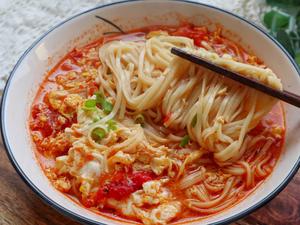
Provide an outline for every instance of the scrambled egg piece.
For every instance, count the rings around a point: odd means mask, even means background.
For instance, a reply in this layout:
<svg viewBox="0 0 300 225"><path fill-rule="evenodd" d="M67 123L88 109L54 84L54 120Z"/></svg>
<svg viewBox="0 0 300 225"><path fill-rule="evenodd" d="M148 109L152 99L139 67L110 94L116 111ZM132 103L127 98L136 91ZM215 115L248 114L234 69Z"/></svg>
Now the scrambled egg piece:
<svg viewBox="0 0 300 225"><path fill-rule="evenodd" d="M59 175L64 174L69 174L75 178L76 182L80 184L79 190L81 191L83 195L88 195L90 191L93 187L97 186L100 176L106 169L105 157L98 152L86 149L87 147L83 145L72 147L69 151L68 155L64 155L56 158L56 167Z"/></svg>
<svg viewBox="0 0 300 225"><path fill-rule="evenodd" d="M149 205L154 205L167 201L167 200L172 198L171 194L168 190L167 188L163 187L162 186L163 183L167 181L166 179L164 180L157 180L145 182L143 185L143 190L140 190L133 193L132 196L133 201L136 206L140 207L146 204Z"/></svg>
<svg viewBox="0 0 300 225"><path fill-rule="evenodd" d="M56 188L60 191L63 192L68 192L71 188L71 182L65 177L61 177L53 181L53 184L55 187Z"/></svg>
<svg viewBox="0 0 300 225"><path fill-rule="evenodd" d="M181 203L178 201L171 201L173 202L164 203L153 209L149 211L144 210L136 208L134 210L137 214L144 224L149 225L155 224L158 225L164 225L171 220L176 217L181 210Z"/></svg>
<svg viewBox="0 0 300 225"><path fill-rule="evenodd" d="M55 188L62 192L68 193L67 192L71 189L72 186L70 180L66 177L62 175L63 176L58 176L53 169L49 168L46 168L45 171L45 173L49 180L51 180L51 181Z"/></svg>
<svg viewBox="0 0 300 225"><path fill-rule="evenodd" d="M66 91L62 91L58 90L60 91L53 91L49 92L48 97L49 102L52 107L57 110L63 115L68 118L72 118L74 114L77 110L78 106L82 103L83 100L81 96L77 94L68 94L68 92Z"/></svg>
<svg viewBox="0 0 300 225"><path fill-rule="evenodd" d="M108 204L112 207L120 211L124 215L129 217L141 219L143 223L148 224L165 224L169 221L176 217L181 210L181 202L175 201L170 192L166 187L163 187L163 184L169 180L165 179L162 179L160 180L156 180L145 182L143 185L143 189L135 192L131 194L130 198L125 201L121 202L113 199L108 199ZM142 208L147 205L147 209Z"/></svg>
<svg viewBox="0 0 300 225"><path fill-rule="evenodd" d="M110 158L109 159L108 163L111 165L113 165L118 163L126 165L131 165L135 160L135 158L129 154L125 153L122 151L118 151L115 155Z"/></svg>
<svg viewBox="0 0 300 225"><path fill-rule="evenodd" d="M163 174L162 173L163 171L169 167L171 162L170 163L170 159L164 156L159 156L161 157L154 157L151 162L150 165L153 172L157 175Z"/></svg>
<svg viewBox="0 0 300 225"><path fill-rule="evenodd" d="M97 160L92 160L88 162L80 169L79 174L81 178L85 180L94 179L94 177L99 177L101 173L102 169L101 166L102 168L101 162Z"/></svg>
<svg viewBox="0 0 300 225"><path fill-rule="evenodd" d="M38 140L42 140L40 145L43 149L47 150L49 154L57 155L66 154L66 153L71 145L71 141L70 136L63 132L59 132L55 137L50 136L46 138L41 137L37 137L40 139ZM46 151L44 152L48 153Z"/></svg>

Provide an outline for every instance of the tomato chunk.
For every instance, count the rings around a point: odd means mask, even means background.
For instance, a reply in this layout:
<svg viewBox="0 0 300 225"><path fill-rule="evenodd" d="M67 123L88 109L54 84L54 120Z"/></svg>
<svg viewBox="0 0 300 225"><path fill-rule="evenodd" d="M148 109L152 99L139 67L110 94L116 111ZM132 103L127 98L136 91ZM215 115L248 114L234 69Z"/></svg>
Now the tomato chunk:
<svg viewBox="0 0 300 225"><path fill-rule="evenodd" d="M30 124L30 127L32 131L39 131L42 135L43 137L47 137L53 134L55 134L67 127L71 126L71 121L61 115L57 112L50 109L46 104L42 103L38 103L32 107L32 120Z"/></svg>
<svg viewBox="0 0 300 225"><path fill-rule="evenodd" d="M96 82L90 81L92 82L88 82L87 89L87 96L91 96L96 92L99 90L98 86Z"/></svg>
<svg viewBox="0 0 300 225"><path fill-rule="evenodd" d="M126 198L132 193L142 188L143 183L154 179L154 174L153 172L145 171L138 171L134 172L126 173L123 171L117 171L109 181L108 180L104 181L105 185L101 186L97 193L95 197L96 198L95 202L97 203L104 202L108 198L112 198L118 200L120 200Z"/></svg>
<svg viewBox="0 0 300 225"><path fill-rule="evenodd" d="M206 27L196 27L190 24L187 24L187 25L179 27L176 31L172 33L172 35L188 37L194 40L195 45L200 46L201 46L202 39L203 40L207 40L208 38L208 31Z"/></svg>

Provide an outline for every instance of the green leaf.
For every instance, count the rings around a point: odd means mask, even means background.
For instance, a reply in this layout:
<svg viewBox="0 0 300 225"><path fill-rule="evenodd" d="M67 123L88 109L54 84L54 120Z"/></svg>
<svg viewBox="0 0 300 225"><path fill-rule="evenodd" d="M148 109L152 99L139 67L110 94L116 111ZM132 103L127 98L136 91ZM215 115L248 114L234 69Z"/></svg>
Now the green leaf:
<svg viewBox="0 0 300 225"><path fill-rule="evenodd" d="M276 6L284 8L288 7L299 6L300 6L300 1L298 0L269 0L265 1L268 2L266 3L272 6Z"/></svg>
<svg viewBox="0 0 300 225"><path fill-rule="evenodd" d="M114 130L113 131L117 129L117 125L116 121L112 120L108 120L106 123L108 127L109 132L110 130Z"/></svg>
<svg viewBox="0 0 300 225"><path fill-rule="evenodd" d="M274 7L271 11L265 14L263 18L264 25L270 30L271 35L275 37L283 46L290 54L295 60L300 67L300 0L266 0L267 4Z"/></svg>
<svg viewBox="0 0 300 225"><path fill-rule="evenodd" d="M291 38L291 39L296 40L300 40L299 37L298 33L297 33L293 31L292 30L289 34Z"/></svg>
<svg viewBox="0 0 300 225"><path fill-rule="evenodd" d="M191 123L192 127L196 127L195 126L197 123L197 114L195 114L195 116L193 118Z"/></svg>
<svg viewBox="0 0 300 225"><path fill-rule="evenodd" d="M96 142L98 142L102 140L106 135L106 131L102 128L98 127L93 130L91 136L92 134L92 139Z"/></svg>
<svg viewBox="0 0 300 225"><path fill-rule="evenodd" d="M284 28L284 29L288 28L290 19L291 17L287 14L279 11L271 10L271 11L266 13L264 16L263 21L267 28L271 30L271 32L275 32L279 30Z"/></svg>
<svg viewBox="0 0 300 225"><path fill-rule="evenodd" d="M299 30L300 24L300 10L299 10L295 18L295 22L298 27Z"/></svg>
<svg viewBox="0 0 300 225"><path fill-rule="evenodd" d="M182 139L179 145L180 147L184 147L185 146L189 143L190 139L191 138L187 135L185 135Z"/></svg>
<svg viewBox="0 0 300 225"><path fill-rule="evenodd" d="M299 67L300 65L300 52L298 52L297 54L296 52L295 59L295 60Z"/></svg>
<svg viewBox="0 0 300 225"><path fill-rule="evenodd" d="M89 99L85 101L83 108L85 110L92 111L90 110L95 110L96 108L96 100L92 99Z"/></svg>
<svg viewBox="0 0 300 225"><path fill-rule="evenodd" d="M290 38L290 37L287 32L283 30L279 30L276 35L276 38L291 55L293 58L295 55L295 53L293 48L293 44Z"/></svg>
<svg viewBox="0 0 300 225"><path fill-rule="evenodd" d="M300 45L300 38L297 32L292 31L289 33L290 37L290 38L293 44L294 51L297 51L295 50L299 49Z"/></svg>

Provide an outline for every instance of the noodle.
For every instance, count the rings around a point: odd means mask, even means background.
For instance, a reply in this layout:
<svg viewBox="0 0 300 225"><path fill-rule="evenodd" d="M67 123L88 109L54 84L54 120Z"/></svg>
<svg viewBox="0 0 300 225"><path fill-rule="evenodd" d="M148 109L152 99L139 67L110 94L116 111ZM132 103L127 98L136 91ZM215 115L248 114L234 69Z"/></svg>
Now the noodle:
<svg viewBox="0 0 300 225"><path fill-rule="evenodd" d="M234 61L228 57L220 57L203 49L194 50L189 39L180 37L172 37L162 34L148 39L144 45L138 42L125 42L121 41L108 43L101 47L99 52L100 60L109 67L116 79L117 83L121 88L117 93L116 102L121 102L117 99L123 95L126 100L126 106L137 113L150 108L161 107L162 113L166 116L169 112L173 115L163 124L174 129L183 129L187 127L190 136L203 147L213 151L216 160L222 163L238 159L237 154L243 143L246 133L251 129L256 126L259 121L270 109L274 105L275 100L250 88L246 88L218 76L213 73L198 67L177 57L171 56L170 47L184 47L215 63L229 68L233 70L259 80L275 88L281 89L281 83L269 69L264 69ZM158 78L153 79L155 70L147 71L148 78L142 66L148 61L156 66L152 68L162 69ZM138 85L133 86L130 81L135 77L145 89L140 89ZM138 58L139 63L120 57L125 54L132 56L127 59ZM192 120L195 116L200 119L195 123L195 127L191 126ZM112 118L109 114L107 119L103 117L102 122ZM252 102L250 106L245 103L245 98L248 103ZM118 110L116 104L113 112ZM162 100L162 106L158 105Z"/></svg>

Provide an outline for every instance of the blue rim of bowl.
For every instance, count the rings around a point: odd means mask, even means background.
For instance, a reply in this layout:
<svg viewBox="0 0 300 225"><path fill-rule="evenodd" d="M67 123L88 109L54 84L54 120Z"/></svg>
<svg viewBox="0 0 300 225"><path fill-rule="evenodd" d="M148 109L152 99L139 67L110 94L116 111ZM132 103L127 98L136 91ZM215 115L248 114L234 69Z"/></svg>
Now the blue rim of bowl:
<svg viewBox="0 0 300 225"><path fill-rule="evenodd" d="M1 102L1 133L4 145L7 155L15 169L19 175L23 180L42 200L55 209L64 215L69 217L72 219L82 223L96 225L106 225L103 223L99 222L89 219L71 211L60 205L44 194L26 175L15 159L9 144L9 141L6 135L4 118L6 97L8 92L11 80L14 74L18 67L26 56L40 41L57 28L69 21L82 15L93 11L98 9L120 4L126 4L132 2L142 2L145 0L127 0L121 1L100 5L75 15L65 20L53 27L44 34L33 43L22 55L17 62L9 76L8 80L5 86ZM296 163L291 170L288 175L281 183L277 188L270 193L263 199L259 202L253 205L247 209L243 211L213 224L227 224L242 218L265 205L270 201L284 189L297 172L300 166L300 156ZM247 24L258 30L262 33L272 41L282 50L293 65L297 72L300 74L300 70L297 65L293 59L280 43L272 37L264 30L258 26L251 22L235 14L223 9L213 6L197 2L186 0L172 0L170 1L182 2L187 4L191 4L198 5L216 10L229 15L243 21Z"/></svg>

